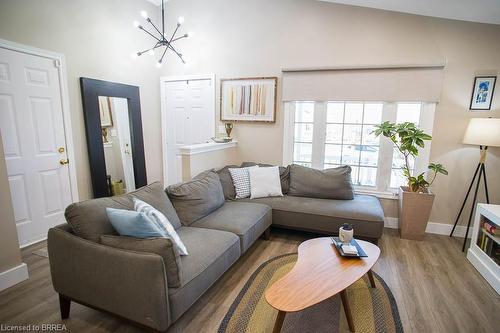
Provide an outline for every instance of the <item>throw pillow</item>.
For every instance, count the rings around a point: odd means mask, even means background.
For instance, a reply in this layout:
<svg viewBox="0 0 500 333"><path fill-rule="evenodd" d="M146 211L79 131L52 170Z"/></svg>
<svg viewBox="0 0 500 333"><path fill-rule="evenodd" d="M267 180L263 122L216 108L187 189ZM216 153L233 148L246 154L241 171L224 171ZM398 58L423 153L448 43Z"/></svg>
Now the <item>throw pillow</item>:
<svg viewBox="0 0 500 333"><path fill-rule="evenodd" d="M156 223L159 228L164 232L167 237L171 239L179 251L180 255L188 255L187 249L180 238L172 225L166 217L159 211L147 203L136 198L133 198L134 204L134 209L138 212L146 214L152 221Z"/></svg>
<svg viewBox="0 0 500 333"><path fill-rule="evenodd" d="M122 236L128 236L140 238L165 237L165 233L157 226L157 224L144 213L128 210L109 208L109 206L106 210L107 216L115 230Z"/></svg>
<svg viewBox="0 0 500 333"><path fill-rule="evenodd" d="M173 204L183 225L189 225L199 219L208 215L219 208L224 204L224 196L221 183L218 175L214 172L207 172L202 177L186 182L170 186L166 189L167 193Z"/></svg>
<svg viewBox="0 0 500 333"><path fill-rule="evenodd" d="M176 288L181 286L182 279L182 275L180 254L171 239L165 238L154 238L142 239L130 237L106 235L101 235L100 240L101 244L112 247L122 249L140 252L152 253L160 255L163 259L167 277L167 282L169 287Z"/></svg>
<svg viewBox="0 0 500 333"><path fill-rule="evenodd" d="M258 198L276 196L283 196L282 192L279 172L279 168L276 166L272 167L267 167L251 168L248 170L249 174L251 192L250 199Z"/></svg>
<svg viewBox="0 0 500 333"><path fill-rule="evenodd" d="M258 166L251 166L253 167L237 168L228 168L231 175L235 189L236 195L236 199L241 199L246 198L250 196L251 192L249 173L249 168L258 168Z"/></svg>
<svg viewBox="0 0 500 333"><path fill-rule="evenodd" d="M351 179L351 167L347 166L323 170L319 170L298 165L291 165L290 170L290 188L288 194L294 196L348 200L354 199L354 191Z"/></svg>
<svg viewBox="0 0 500 333"><path fill-rule="evenodd" d="M222 186L225 199L226 200L233 200L236 198L236 194L234 185L229 170L229 168L238 168L238 166L236 165L229 165L215 171L218 175Z"/></svg>
<svg viewBox="0 0 500 333"><path fill-rule="evenodd" d="M281 183L282 192L283 194L287 194L289 190L289 180L290 166L285 167L283 166L279 166L279 171ZM243 162L240 167L246 167L258 165L260 167L269 167L274 166L274 165L262 163L248 162Z"/></svg>

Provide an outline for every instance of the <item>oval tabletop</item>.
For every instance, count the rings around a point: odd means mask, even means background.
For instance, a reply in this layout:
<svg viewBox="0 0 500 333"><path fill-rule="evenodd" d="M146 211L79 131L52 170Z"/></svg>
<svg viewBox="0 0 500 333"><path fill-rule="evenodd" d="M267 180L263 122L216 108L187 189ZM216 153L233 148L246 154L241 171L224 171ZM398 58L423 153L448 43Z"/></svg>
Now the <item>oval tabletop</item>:
<svg viewBox="0 0 500 333"><path fill-rule="evenodd" d="M290 272L271 286L265 293L266 299L270 305L279 310L286 312L292 312L299 311L316 304L335 295L348 287L359 279L371 269L379 257L380 249L375 245L366 241L356 240L369 257L362 258L343 258L331 242L330 236L308 240L300 244L298 248L298 260Z"/></svg>

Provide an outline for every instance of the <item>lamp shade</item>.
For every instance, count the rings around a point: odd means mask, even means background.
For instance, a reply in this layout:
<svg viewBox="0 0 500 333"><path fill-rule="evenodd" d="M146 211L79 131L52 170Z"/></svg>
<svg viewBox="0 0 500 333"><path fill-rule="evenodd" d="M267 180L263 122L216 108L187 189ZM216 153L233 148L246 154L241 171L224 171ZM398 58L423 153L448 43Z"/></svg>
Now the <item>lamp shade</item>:
<svg viewBox="0 0 500 333"><path fill-rule="evenodd" d="M485 146L500 146L500 118L471 118L468 125L463 141L464 144L478 145Z"/></svg>

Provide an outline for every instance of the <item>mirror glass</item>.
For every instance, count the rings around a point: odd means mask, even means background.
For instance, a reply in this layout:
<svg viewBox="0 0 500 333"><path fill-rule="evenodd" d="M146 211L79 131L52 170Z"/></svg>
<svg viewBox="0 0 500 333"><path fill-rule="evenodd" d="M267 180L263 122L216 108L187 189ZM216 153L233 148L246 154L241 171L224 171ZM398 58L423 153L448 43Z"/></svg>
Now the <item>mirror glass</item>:
<svg viewBox="0 0 500 333"><path fill-rule="evenodd" d="M127 98L122 98L103 96L99 96L99 107L103 146L106 166L107 183L110 195L118 195L135 190L135 184L133 158L133 154L131 142L131 133Z"/></svg>

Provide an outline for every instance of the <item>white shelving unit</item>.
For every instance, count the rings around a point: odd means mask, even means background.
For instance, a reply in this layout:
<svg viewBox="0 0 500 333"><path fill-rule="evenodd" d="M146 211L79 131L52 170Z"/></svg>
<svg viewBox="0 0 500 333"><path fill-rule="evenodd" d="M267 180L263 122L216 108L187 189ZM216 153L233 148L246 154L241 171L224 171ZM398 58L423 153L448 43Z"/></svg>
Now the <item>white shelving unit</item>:
<svg viewBox="0 0 500 333"><path fill-rule="evenodd" d="M483 228L484 222L494 226L500 231L500 205L482 204L478 204L476 212L470 249L468 249L467 256L468 259L478 271L488 282L495 290L500 295L500 236L491 234Z"/></svg>

